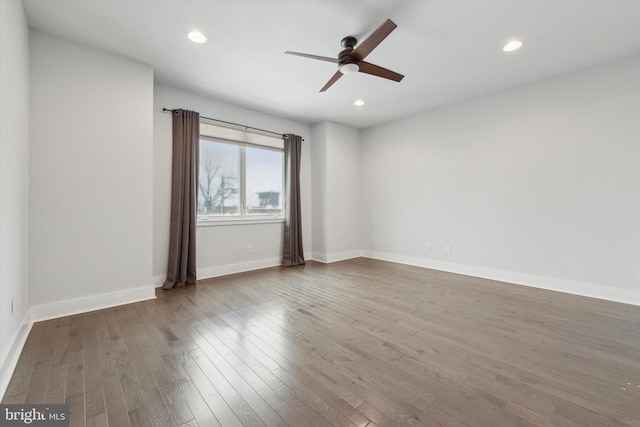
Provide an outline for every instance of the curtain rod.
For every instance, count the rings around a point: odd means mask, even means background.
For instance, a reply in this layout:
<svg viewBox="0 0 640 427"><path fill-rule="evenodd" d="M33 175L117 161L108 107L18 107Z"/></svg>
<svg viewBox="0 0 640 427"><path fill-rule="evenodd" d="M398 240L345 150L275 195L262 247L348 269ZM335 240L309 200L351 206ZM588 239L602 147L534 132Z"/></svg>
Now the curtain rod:
<svg viewBox="0 0 640 427"><path fill-rule="evenodd" d="M244 128L246 129L250 129L277 135L283 138L287 139L289 135L282 134L275 132L262 129L244 125L226 121L202 116L199 117L202 119L218 122L227 124ZM162 111L171 113L175 110L164 108L163 107Z"/></svg>

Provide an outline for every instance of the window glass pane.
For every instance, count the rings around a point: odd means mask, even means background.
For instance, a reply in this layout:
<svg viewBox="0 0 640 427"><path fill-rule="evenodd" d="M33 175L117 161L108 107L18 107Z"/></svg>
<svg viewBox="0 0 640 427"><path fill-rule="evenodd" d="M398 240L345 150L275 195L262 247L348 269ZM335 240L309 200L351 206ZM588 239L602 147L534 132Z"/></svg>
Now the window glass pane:
<svg viewBox="0 0 640 427"><path fill-rule="evenodd" d="M198 215L200 219L215 216L233 216L240 215L239 170L239 147L235 145L200 139L200 152L198 204Z"/></svg>
<svg viewBox="0 0 640 427"><path fill-rule="evenodd" d="M281 216L283 211L282 209L283 185L283 152L249 147L246 147L246 203L248 215L262 215Z"/></svg>

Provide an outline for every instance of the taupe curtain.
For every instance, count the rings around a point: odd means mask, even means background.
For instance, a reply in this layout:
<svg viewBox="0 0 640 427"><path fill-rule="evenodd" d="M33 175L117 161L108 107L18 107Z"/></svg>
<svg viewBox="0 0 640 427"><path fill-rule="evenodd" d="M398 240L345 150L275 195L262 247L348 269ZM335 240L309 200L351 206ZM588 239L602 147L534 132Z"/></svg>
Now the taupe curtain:
<svg viewBox="0 0 640 427"><path fill-rule="evenodd" d="M170 231L167 278L163 286L164 290L196 283L196 260L197 184L199 164L199 112L178 109L172 111L173 143Z"/></svg>
<svg viewBox="0 0 640 427"><path fill-rule="evenodd" d="M282 265L285 266L293 266L305 264L302 237L301 209L300 194L300 168L302 141L302 137L292 134L287 134L284 140L285 168L285 186L287 194L286 200Z"/></svg>

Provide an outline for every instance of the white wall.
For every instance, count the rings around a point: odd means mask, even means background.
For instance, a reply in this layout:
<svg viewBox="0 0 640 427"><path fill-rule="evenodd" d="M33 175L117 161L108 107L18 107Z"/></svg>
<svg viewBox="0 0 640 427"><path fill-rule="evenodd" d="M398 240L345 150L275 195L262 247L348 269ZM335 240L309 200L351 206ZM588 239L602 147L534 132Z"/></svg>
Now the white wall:
<svg viewBox="0 0 640 427"><path fill-rule="evenodd" d="M311 146L312 158L312 196L313 222L312 227L313 239L312 256L314 260L326 262L328 253L327 244L327 214L326 210L327 192L327 147L328 143L327 128L330 122L321 122L312 126L312 142Z"/></svg>
<svg viewBox="0 0 640 427"><path fill-rule="evenodd" d="M314 242L319 241L314 248L314 259L325 262L330 262L359 256L361 252L360 219L360 130L332 122L322 122L312 126L313 142L313 176Z"/></svg>
<svg viewBox="0 0 640 427"><path fill-rule="evenodd" d="M87 47L39 32L31 32L31 39L30 252L30 299L36 318L60 315L67 311L88 311L100 305L107 306L155 296L152 281L152 244L153 72L151 67L135 61Z"/></svg>
<svg viewBox="0 0 640 427"><path fill-rule="evenodd" d="M162 112L162 108L182 108L197 111L203 116L210 117L282 133L293 133L304 137L301 165L301 183L303 238L306 259L310 258L312 244L311 221L311 149L310 126L301 123L226 103L161 84L156 84L153 113L154 117L154 138L153 233L154 237L153 250L153 266L154 282L158 287L162 284L166 275L167 264L170 214L172 137L171 126L171 115ZM251 224L197 227L197 261L198 277L203 278L277 265L281 263L283 223ZM248 244L253 244L254 252L248 253Z"/></svg>
<svg viewBox="0 0 640 427"><path fill-rule="evenodd" d="M360 228L360 173L360 130L334 123L330 123L327 130L328 136L327 163L330 171L327 175L327 181L328 193L326 210L328 215L327 222L328 237L327 246L330 261L360 256L361 243Z"/></svg>
<svg viewBox="0 0 640 427"><path fill-rule="evenodd" d="M29 157L29 38L28 29L21 2L16 0L0 1L0 220L0 399L3 394L27 333L27 327L20 328L21 322L26 312L28 301L28 226L29 214L28 209Z"/></svg>
<svg viewBox="0 0 640 427"><path fill-rule="evenodd" d="M381 125L363 132L362 155L362 228L365 253L370 256L615 300L640 304L640 59L636 57ZM452 254L443 253L446 244L452 244ZM433 243L433 251L427 251L427 242Z"/></svg>

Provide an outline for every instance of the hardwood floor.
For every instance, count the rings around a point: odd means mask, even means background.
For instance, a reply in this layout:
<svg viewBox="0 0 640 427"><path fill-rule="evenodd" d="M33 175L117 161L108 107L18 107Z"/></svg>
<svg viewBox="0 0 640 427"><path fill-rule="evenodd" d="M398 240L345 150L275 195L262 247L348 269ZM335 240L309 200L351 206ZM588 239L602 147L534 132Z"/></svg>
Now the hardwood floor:
<svg viewBox="0 0 640 427"><path fill-rule="evenodd" d="M72 426L371 426L640 426L640 307L615 303L367 259L356 259L327 265L310 262L305 267L274 268L200 281L197 286L167 291L157 290L157 299L38 323L33 327L2 403L69 403Z"/></svg>

